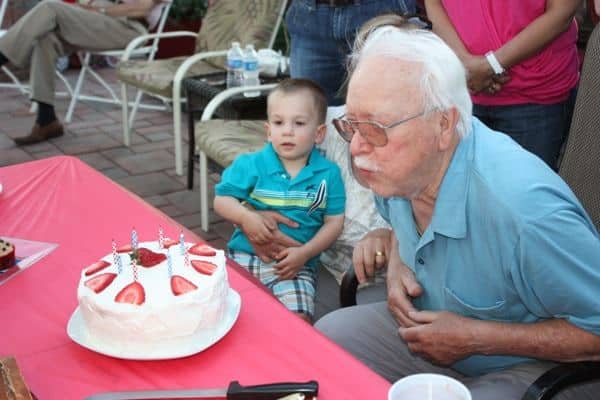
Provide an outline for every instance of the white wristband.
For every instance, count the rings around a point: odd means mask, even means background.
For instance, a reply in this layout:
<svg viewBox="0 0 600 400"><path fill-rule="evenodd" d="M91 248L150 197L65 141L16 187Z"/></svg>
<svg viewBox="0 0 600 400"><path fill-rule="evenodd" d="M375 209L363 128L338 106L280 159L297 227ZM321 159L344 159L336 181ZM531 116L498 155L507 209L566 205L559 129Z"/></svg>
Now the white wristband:
<svg viewBox="0 0 600 400"><path fill-rule="evenodd" d="M489 52L485 54L485 56L487 60L495 74L501 74L505 72L505 70L502 66L497 59L495 55L492 51L489 51Z"/></svg>

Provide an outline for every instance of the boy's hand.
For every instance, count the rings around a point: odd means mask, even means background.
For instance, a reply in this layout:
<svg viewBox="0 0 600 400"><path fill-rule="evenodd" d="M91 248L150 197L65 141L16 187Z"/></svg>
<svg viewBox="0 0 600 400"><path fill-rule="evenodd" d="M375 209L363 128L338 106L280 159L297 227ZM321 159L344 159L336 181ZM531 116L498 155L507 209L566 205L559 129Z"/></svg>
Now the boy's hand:
<svg viewBox="0 0 600 400"><path fill-rule="evenodd" d="M306 263L308 259L301 247L290 247L281 251L276 258L280 260L274 267L278 276L279 280L286 280L294 278L298 272Z"/></svg>
<svg viewBox="0 0 600 400"><path fill-rule="evenodd" d="M241 222L240 227L250 242L255 243L262 244L267 243L273 239L273 235L271 231L266 223L262 217L256 213L252 211L248 211Z"/></svg>

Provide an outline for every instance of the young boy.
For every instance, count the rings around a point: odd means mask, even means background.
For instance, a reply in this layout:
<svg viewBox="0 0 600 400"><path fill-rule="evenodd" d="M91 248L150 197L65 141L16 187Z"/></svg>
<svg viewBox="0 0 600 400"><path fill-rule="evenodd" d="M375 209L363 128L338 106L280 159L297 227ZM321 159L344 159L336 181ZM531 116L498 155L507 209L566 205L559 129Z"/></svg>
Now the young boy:
<svg viewBox="0 0 600 400"><path fill-rule="evenodd" d="M246 268L266 285L284 305L310 323L314 312L314 298L316 286L318 255L333 243L342 231L344 218L345 194L342 178L338 166L325 158L313 147L324 140L327 103L323 92L314 82L304 79L289 79L281 82L270 94L267 101L268 120L265 125L269 141L261 151L241 155L223 172L221 182L215 187L216 195L214 203L215 211L237 226L228 244L230 257ZM256 211L275 210L297 223L295 228L282 224L278 228L284 233L301 243L300 247L287 247L275 257L276 261L268 263L264 262L255 254L248 237L259 243L268 243L272 238L272 233L262 217ZM246 202L250 207L245 207L241 202Z"/></svg>

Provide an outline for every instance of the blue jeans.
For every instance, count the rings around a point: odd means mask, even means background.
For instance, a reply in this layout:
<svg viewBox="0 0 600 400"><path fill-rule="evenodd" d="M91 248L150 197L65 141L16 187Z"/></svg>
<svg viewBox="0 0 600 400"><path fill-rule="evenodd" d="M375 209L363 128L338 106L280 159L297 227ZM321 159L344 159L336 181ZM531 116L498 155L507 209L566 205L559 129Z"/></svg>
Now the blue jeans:
<svg viewBox="0 0 600 400"><path fill-rule="evenodd" d="M554 104L528 104L497 106L491 106L473 105L473 114L489 127L493 129L507 134L527 150L541 158L554 170L558 169L557 163L562 145L568 135L577 89L573 89L565 101Z"/></svg>
<svg viewBox="0 0 600 400"><path fill-rule="evenodd" d="M321 86L327 95L329 106L343 104L344 96L340 91L346 77L346 58L350 51L353 44L356 32L365 22L375 16L388 12L400 13L415 12L415 0L355 0L353 4L343 6L331 7L327 4L316 4L315 0L293 0L286 14L286 26L291 39L291 50L290 57L292 77L311 79Z"/></svg>

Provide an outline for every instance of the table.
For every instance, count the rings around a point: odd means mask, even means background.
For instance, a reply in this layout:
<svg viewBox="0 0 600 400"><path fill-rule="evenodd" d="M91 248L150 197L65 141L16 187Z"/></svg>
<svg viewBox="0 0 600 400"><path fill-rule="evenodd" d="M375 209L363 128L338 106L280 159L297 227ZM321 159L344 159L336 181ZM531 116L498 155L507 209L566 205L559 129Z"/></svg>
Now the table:
<svg viewBox="0 0 600 400"><path fill-rule="evenodd" d="M188 190L193 188L193 161L195 153L195 121L199 119L205 108L211 100L225 89L226 72L217 72L215 73L189 77L183 80L182 85L186 93L188 117ZM260 92L260 96L252 97L246 97L241 94L235 95L225 100L216 110L214 114L217 118L233 120L245 119L256 120L266 119L266 106L267 92ZM276 83L290 76L284 74L274 77L260 77L260 84Z"/></svg>
<svg viewBox="0 0 600 400"><path fill-rule="evenodd" d="M238 380L243 384L256 384L274 381L307 381L314 378L320 385L319 399L384 399L390 384L286 309L282 305L232 262L228 263L230 285L242 296L241 314L232 329L223 339L203 352L181 359L154 361L121 360L92 352L71 341L66 333L67 322L77 305L76 290L82 268L110 251L111 239L121 243L128 241L131 227L135 227L141 241L155 239L159 224L167 236L174 237L183 229L187 241L202 241L162 213L75 158L63 156L0 168L0 181L4 186L4 193L0 195L0 235L58 243L58 249L0 286L0 356L14 355L31 390L40 399L81 399L94 393L113 390L224 387L232 380Z"/></svg>

